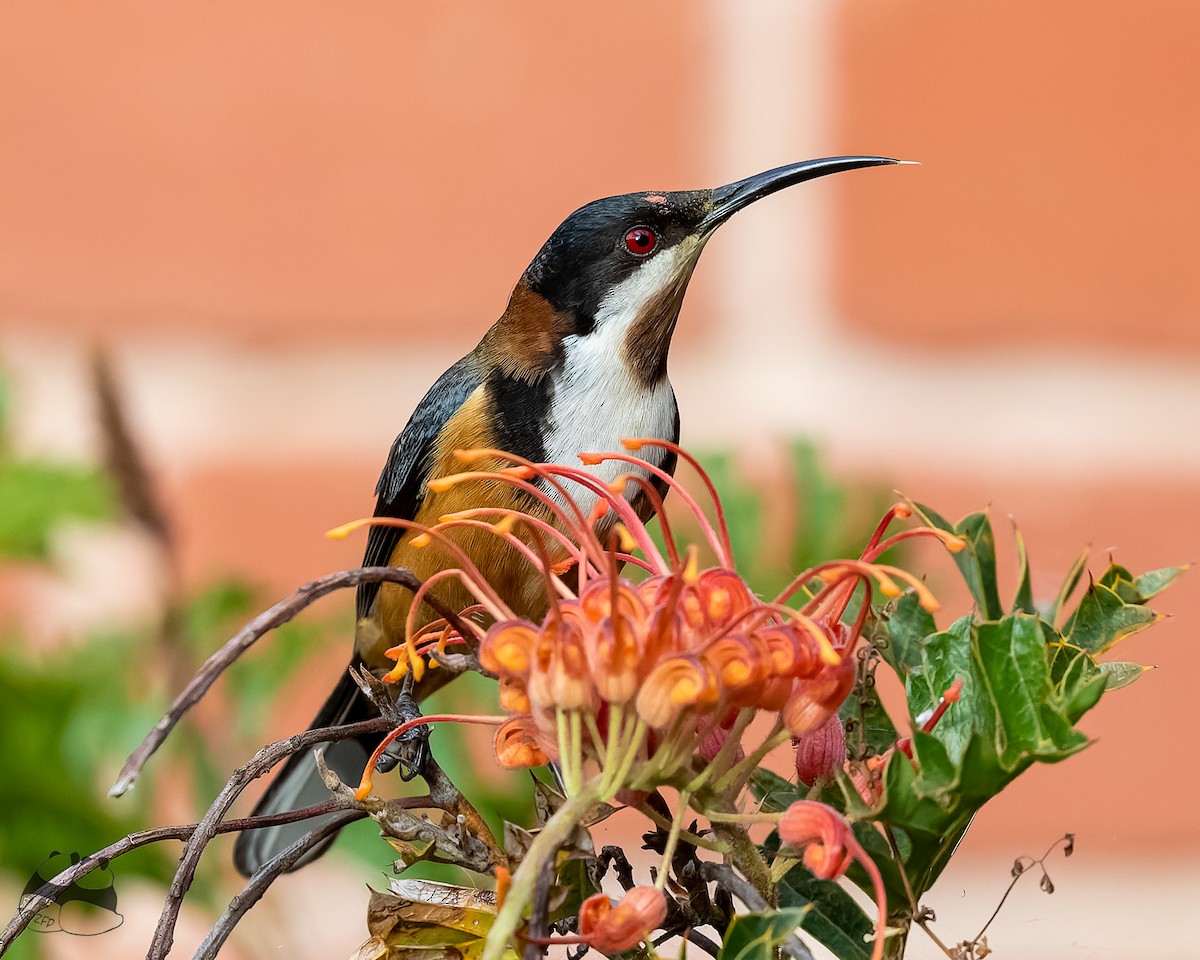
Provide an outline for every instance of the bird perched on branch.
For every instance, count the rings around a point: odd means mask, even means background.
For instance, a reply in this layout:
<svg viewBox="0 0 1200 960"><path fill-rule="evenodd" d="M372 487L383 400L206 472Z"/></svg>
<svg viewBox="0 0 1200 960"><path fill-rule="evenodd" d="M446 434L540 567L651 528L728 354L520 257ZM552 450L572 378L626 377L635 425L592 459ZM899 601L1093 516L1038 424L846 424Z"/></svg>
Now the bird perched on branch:
<svg viewBox="0 0 1200 960"><path fill-rule="evenodd" d="M780 167L715 189L634 193L597 200L573 212L551 235L515 286L505 311L471 352L444 372L424 396L392 447L378 483L375 515L431 525L447 513L488 506L531 508L511 486L481 481L433 491L429 481L464 470L455 450L486 448L504 450L531 461L577 465L579 452L617 449L623 437L679 438L679 414L667 371L668 352L688 282L708 239L737 211L788 186L838 172L899 162L885 157L853 156L812 160ZM481 530L459 532L457 543L510 608L537 622L547 606L544 581L501 539ZM412 594L393 584L362 584L356 594L358 622L353 662L380 673L393 665L383 652L404 642ZM412 546L413 533L398 526L373 526L369 534L363 566L390 565L408 568L424 581L447 566L459 566L443 545ZM310 755L293 756L255 808L255 816L278 813L317 803L329 796ZM314 826L308 821L245 832L238 839L234 862L248 876ZM310 728L347 723L375 716L375 708L345 672ZM345 741L327 746L327 765L346 782L357 783L375 742ZM470 602L460 584L447 577L435 596L456 610ZM648 446L642 458L671 473L675 456ZM631 484L626 493L643 516L654 511L651 501ZM629 465L610 463L591 468L607 483ZM423 608L410 618L418 627L436 616ZM307 862L324 850L322 845L299 862Z"/></svg>

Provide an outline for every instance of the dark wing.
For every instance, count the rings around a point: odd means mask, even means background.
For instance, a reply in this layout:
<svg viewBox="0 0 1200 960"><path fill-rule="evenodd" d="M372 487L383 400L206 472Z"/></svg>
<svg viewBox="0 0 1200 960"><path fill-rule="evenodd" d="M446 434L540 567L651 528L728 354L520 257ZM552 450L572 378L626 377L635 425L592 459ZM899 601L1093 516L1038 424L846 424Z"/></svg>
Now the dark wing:
<svg viewBox="0 0 1200 960"><path fill-rule="evenodd" d="M436 439L444 426L483 380L479 362L471 353L442 374L420 402L404 429L394 442L376 488L377 502L374 515L410 519L415 515L423 499ZM370 530L362 566L388 566L395 548L404 533L399 527L373 526ZM357 618L368 617L380 584L362 584L356 589Z"/></svg>

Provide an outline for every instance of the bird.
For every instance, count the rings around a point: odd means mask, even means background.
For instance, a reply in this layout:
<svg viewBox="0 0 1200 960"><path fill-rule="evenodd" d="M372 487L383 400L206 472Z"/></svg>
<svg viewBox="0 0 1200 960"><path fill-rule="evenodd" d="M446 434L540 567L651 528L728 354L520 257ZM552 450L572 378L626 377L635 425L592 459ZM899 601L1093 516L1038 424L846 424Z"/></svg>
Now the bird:
<svg viewBox="0 0 1200 960"><path fill-rule="evenodd" d="M511 486L480 481L433 491L429 481L464 470L454 451L483 448L501 449L529 461L579 465L579 453L617 449L623 437L648 437L678 442L681 418L667 371L668 354L689 280L707 242L736 212L789 186L839 172L904 162L877 156L837 156L784 165L713 189L636 192L594 200L571 213L548 238L514 286L506 307L475 348L435 380L392 445L376 488L375 516L433 524L446 514L472 507L536 507ZM511 546L482 530L459 531L457 542L513 611L537 622L548 608L544 582ZM352 663L380 674L394 665L383 652L403 642L412 594L395 584L364 583L357 587L355 644ZM407 568L423 581L456 561L439 545L412 546L413 531L376 524L369 532L362 566L388 565ZM293 755L260 799L253 816L276 814L321 802L329 796L310 754ZM235 847L235 866L248 877L314 827L314 819L242 832ZM378 714L347 670L309 727L313 729L365 720ZM380 736L325 745L325 763L346 782L356 783ZM463 586L445 578L436 596L447 606L459 610L471 602ZM645 447L639 456L671 474L676 455L662 448ZM647 497L632 483L626 493L645 520L654 512ZM607 483L629 464L607 463L588 468ZM297 860L293 870L322 854L332 837ZM418 626L437 616L423 607L414 618ZM577 501L587 511L590 495L580 487ZM644 471L663 496L666 488Z"/></svg>

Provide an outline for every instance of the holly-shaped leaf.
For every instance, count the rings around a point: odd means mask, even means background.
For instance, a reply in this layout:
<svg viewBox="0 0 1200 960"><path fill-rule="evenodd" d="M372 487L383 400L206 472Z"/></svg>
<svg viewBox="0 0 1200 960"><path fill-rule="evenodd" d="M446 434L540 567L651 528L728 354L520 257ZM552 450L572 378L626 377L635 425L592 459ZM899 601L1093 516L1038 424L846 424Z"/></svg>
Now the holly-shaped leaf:
<svg viewBox="0 0 1200 960"><path fill-rule="evenodd" d="M1093 654L1102 653L1123 639L1146 628L1160 617L1140 603L1130 603L1122 598L1115 587L1098 581L1090 584L1078 606L1063 627L1063 636L1073 645Z"/></svg>
<svg viewBox="0 0 1200 960"><path fill-rule="evenodd" d="M986 619L996 619L1003 615L998 589L994 534L986 511L971 514L952 525L929 507L910 501L912 507L919 518L928 525L954 534L965 541L965 548L952 555L975 601L981 616Z"/></svg>

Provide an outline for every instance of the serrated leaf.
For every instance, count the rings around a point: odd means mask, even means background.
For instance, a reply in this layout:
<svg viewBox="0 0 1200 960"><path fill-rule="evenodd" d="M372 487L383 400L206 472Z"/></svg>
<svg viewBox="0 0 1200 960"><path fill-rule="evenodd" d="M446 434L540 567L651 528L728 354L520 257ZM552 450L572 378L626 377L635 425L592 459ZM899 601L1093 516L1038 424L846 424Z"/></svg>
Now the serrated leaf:
<svg viewBox="0 0 1200 960"><path fill-rule="evenodd" d="M1052 606L1047 612L1047 619L1052 623L1057 623L1060 612L1080 581L1085 570L1090 552L1090 548L1085 548L1074 562L1068 572Z"/></svg>
<svg viewBox="0 0 1200 960"><path fill-rule="evenodd" d="M1018 529L1014 528L1014 538L1018 556L1018 586L1013 602L1012 611L1033 614L1038 612L1036 608L1032 592L1031 571L1026 547L1023 536Z"/></svg>
<svg viewBox="0 0 1200 960"><path fill-rule="evenodd" d="M936 631L936 623L932 615L921 606L918 596L914 592L909 591L885 607L881 613L881 623L888 643L879 645L881 656L898 673L921 664L920 642L930 634Z"/></svg>
<svg viewBox="0 0 1200 960"><path fill-rule="evenodd" d="M1100 670L1106 679L1105 692L1122 688L1131 684L1152 667L1131 662L1112 661L1099 664Z"/></svg>
<svg viewBox="0 0 1200 960"><path fill-rule="evenodd" d="M1178 566L1163 568L1145 573L1135 579L1134 584L1141 601L1145 602L1166 588L1179 576L1190 568L1190 564L1184 564Z"/></svg>
<svg viewBox="0 0 1200 960"><path fill-rule="evenodd" d="M927 525L953 533L966 542L965 549L951 555L959 569L984 619L997 619L1003 616L1003 609L1000 601L997 578L994 534L986 511L968 515L956 524L951 524L927 506L913 502L912 506L917 514Z"/></svg>
<svg viewBox="0 0 1200 960"><path fill-rule="evenodd" d="M975 624L971 616L967 615L954 622L948 629L929 636L919 643L920 666L909 673L906 683L909 712L914 717L935 709L944 693L959 679L964 685L958 703L944 714L937 727L936 735L946 746L951 757L957 759L972 731L979 728L990 729L993 724L993 711L979 708L981 700L973 694L978 681L972 666L972 647Z"/></svg>
<svg viewBox="0 0 1200 960"><path fill-rule="evenodd" d="M1125 602L1113 588L1097 582L1091 584L1063 629L1064 637L1072 644L1094 655L1104 652L1125 638L1151 625L1159 617L1145 606Z"/></svg>
<svg viewBox="0 0 1200 960"><path fill-rule="evenodd" d="M776 911L741 915L735 918L727 930L717 960L775 960L777 948L800 927L811 907L788 907Z"/></svg>

